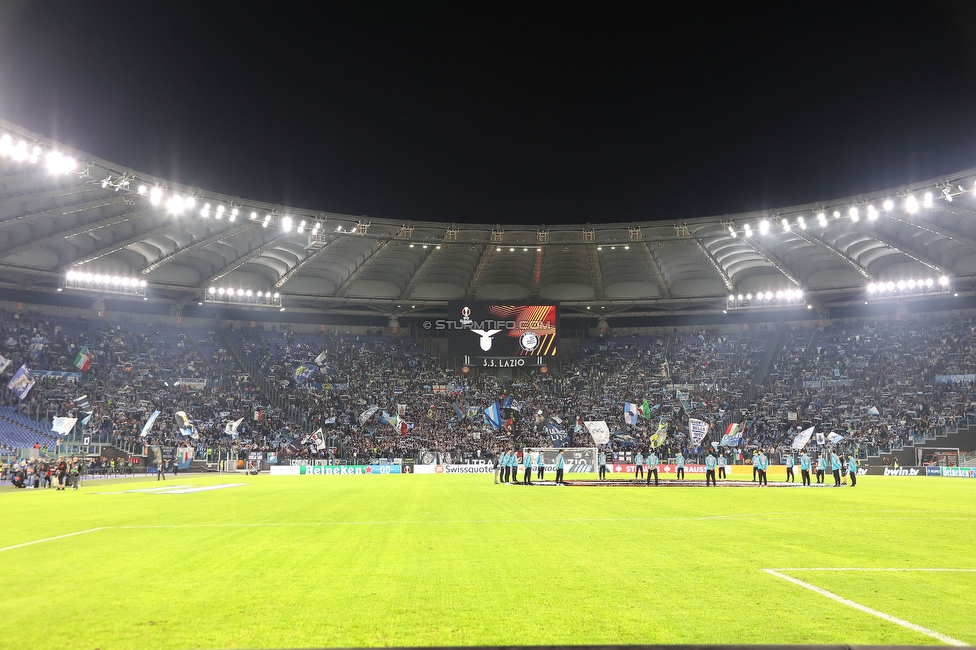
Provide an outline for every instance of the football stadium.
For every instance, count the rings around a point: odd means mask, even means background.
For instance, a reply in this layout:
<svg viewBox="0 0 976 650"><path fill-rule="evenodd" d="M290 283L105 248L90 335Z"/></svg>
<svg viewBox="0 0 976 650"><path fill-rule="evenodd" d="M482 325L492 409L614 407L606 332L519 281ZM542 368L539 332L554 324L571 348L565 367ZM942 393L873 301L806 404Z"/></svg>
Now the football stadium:
<svg viewBox="0 0 976 650"><path fill-rule="evenodd" d="M722 215L493 223L463 219L371 217L311 208L227 194L99 157L50 134L0 118L0 638L4 647L109 648L243 648L673 646L976 646L976 167L806 203Z"/></svg>

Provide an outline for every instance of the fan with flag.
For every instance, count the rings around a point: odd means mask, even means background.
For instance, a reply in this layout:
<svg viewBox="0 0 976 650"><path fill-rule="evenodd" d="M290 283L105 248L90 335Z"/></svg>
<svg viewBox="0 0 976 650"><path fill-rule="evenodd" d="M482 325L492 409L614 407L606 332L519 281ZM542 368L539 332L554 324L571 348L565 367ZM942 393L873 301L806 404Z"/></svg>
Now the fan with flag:
<svg viewBox="0 0 976 650"><path fill-rule="evenodd" d="M86 372L89 370L93 356L89 351L88 347L86 346L80 349L74 361L74 366L82 372Z"/></svg>

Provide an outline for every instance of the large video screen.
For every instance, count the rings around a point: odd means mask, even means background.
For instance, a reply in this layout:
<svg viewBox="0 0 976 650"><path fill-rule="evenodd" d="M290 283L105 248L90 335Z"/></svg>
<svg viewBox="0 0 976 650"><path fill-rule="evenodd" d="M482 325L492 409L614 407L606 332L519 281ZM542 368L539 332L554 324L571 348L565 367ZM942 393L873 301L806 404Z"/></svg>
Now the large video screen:
<svg viewBox="0 0 976 650"><path fill-rule="evenodd" d="M434 321L431 325L433 329L448 330L450 354L466 365L482 367L513 367L546 365L556 353L557 341L557 305L516 305L487 302L471 302L453 301L448 304L448 318Z"/></svg>

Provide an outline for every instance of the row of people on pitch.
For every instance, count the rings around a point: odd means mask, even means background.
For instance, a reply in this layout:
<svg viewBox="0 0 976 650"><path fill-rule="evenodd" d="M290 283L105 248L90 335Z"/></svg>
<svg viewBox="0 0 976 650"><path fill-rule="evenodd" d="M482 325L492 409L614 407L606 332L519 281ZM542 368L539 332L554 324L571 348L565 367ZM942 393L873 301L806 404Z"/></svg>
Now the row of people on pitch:
<svg viewBox="0 0 976 650"><path fill-rule="evenodd" d="M841 486L841 472L845 469L843 461L836 452L831 451L829 455L830 470L833 476L835 488ZM814 464L809 454L805 452L800 457L800 466L803 485L811 485L810 471L814 468ZM828 465L828 458L823 454L818 454L815 465L815 474L818 484L823 484ZM856 487L856 478L859 464L852 452L848 457L846 465L847 474L850 478L851 486ZM795 476L794 472L795 462L793 455L788 454L785 461L787 472L787 482L795 482Z"/></svg>
<svg viewBox="0 0 976 650"><path fill-rule="evenodd" d="M537 474L537 480L544 480L545 463L542 451L534 453L524 452L520 461L518 452L510 449L502 453L493 460L495 479L497 485L501 474L501 481L505 483L518 483L518 468L520 464L524 467L523 484L532 485L532 471L535 467ZM565 465L565 458L561 449L557 455L555 463L556 469L556 484L563 484L563 477Z"/></svg>
<svg viewBox="0 0 976 650"><path fill-rule="evenodd" d="M649 482L651 472L655 473L655 479L657 483L657 467L660 461L655 451L651 450L646 458L639 450L635 455L633 461L635 468L635 480L644 477L644 465L646 464L648 468L647 478ZM708 467L708 458L711 458L713 463L712 470L718 469L718 477L727 479L726 470L728 462L723 453L716 458L710 454L706 459L706 474ZM678 479L685 479L686 460L684 456L679 450L674 459L675 471ZM606 453L601 451L598 456L599 479L604 480L606 476L607 459ZM714 471L712 477L714 480Z"/></svg>

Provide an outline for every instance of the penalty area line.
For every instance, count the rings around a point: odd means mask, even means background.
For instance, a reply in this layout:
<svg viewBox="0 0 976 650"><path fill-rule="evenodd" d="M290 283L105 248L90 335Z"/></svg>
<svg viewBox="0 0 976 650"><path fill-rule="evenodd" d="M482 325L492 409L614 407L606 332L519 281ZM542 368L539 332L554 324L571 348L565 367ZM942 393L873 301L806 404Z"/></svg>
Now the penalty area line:
<svg viewBox="0 0 976 650"><path fill-rule="evenodd" d="M1 548L0 547L0 552L4 552L42 543L53 541L79 535L100 531L105 529L105 527L99 527L91 529L83 530L52 537L32 541Z"/></svg>
<svg viewBox="0 0 976 650"><path fill-rule="evenodd" d="M852 608L933 638L952 646L969 646L966 642L961 641L935 631L890 615L850 600L811 584L779 572L775 569L763 569L764 572L792 583Z"/></svg>

